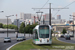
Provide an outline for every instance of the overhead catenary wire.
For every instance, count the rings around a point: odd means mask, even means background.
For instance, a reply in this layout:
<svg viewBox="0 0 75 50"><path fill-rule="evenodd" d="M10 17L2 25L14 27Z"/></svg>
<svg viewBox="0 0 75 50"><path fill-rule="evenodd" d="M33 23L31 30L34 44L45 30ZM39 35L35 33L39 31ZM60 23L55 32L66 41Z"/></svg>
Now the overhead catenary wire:
<svg viewBox="0 0 75 50"><path fill-rule="evenodd" d="M46 0L48 1L36 12L38 12L37 15L38 16L38 13L41 13L40 19L38 18L39 22L41 20L42 14L40 11L48 2L50 0Z"/></svg>
<svg viewBox="0 0 75 50"><path fill-rule="evenodd" d="M39 9L39 11L47 4L49 0L47 0L47 2L43 5L41 9Z"/></svg>
<svg viewBox="0 0 75 50"><path fill-rule="evenodd" d="M75 2L74 0L73 2L64 7L65 8L69 6ZM55 14L54 16L60 11L62 10L58 10Z"/></svg>
<svg viewBox="0 0 75 50"><path fill-rule="evenodd" d="M39 11L47 4L49 0L47 0L47 2L41 7L42 8L37 11ZM34 8L34 10L35 10L35 9Z"/></svg>

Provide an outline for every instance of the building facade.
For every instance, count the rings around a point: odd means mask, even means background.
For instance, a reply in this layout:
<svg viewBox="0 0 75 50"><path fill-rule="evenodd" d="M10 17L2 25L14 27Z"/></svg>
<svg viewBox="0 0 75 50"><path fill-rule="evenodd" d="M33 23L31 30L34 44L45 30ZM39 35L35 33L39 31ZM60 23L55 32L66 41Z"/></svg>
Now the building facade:
<svg viewBox="0 0 75 50"><path fill-rule="evenodd" d="M61 15L57 15L57 19L61 19Z"/></svg>
<svg viewBox="0 0 75 50"><path fill-rule="evenodd" d="M7 19L0 19L0 23L8 25L7 24ZM12 24L12 23L11 19L8 19L8 24Z"/></svg>
<svg viewBox="0 0 75 50"><path fill-rule="evenodd" d="M19 19L15 19L14 22L14 26L15 24L17 27L17 24L19 29L20 27L20 26L23 21Z"/></svg>
<svg viewBox="0 0 75 50"><path fill-rule="evenodd" d="M21 19L26 20L27 19L31 19L31 16L33 16L29 13L20 13L20 15Z"/></svg>
<svg viewBox="0 0 75 50"><path fill-rule="evenodd" d="M66 20L65 19L61 19L61 15L57 15L58 17L56 20L54 16L53 18L51 13L51 24L62 24L66 22ZM49 24L49 14L45 14L44 17L45 17L44 22L45 24ZM42 19L41 24L43 24L43 20Z"/></svg>

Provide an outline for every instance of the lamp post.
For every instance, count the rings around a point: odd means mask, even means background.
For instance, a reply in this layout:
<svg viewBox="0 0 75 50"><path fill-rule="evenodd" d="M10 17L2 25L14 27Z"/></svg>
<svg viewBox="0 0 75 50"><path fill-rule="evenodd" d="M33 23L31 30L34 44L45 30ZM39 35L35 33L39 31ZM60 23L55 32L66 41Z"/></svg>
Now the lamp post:
<svg viewBox="0 0 75 50"><path fill-rule="evenodd" d="M25 35L25 27L24 29L24 37ZM24 28L25 26L25 20L24 22Z"/></svg>
<svg viewBox="0 0 75 50"><path fill-rule="evenodd" d="M17 21L17 34L16 39L18 36L18 18Z"/></svg>
<svg viewBox="0 0 75 50"><path fill-rule="evenodd" d="M73 36L74 34L74 18L75 16L71 15L69 16L73 16Z"/></svg>
<svg viewBox="0 0 75 50"><path fill-rule="evenodd" d="M13 15L9 15L11 16L6 16L7 18L7 38L8 36L8 17L15 16Z"/></svg>

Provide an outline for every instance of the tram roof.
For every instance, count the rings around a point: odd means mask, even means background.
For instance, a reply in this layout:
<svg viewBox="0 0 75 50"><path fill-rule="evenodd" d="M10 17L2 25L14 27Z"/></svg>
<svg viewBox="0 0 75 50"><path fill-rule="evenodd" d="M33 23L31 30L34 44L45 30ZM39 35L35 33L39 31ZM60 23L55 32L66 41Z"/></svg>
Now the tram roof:
<svg viewBox="0 0 75 50"><path fill-rule="evenodd" d="M38 29L39 25L38 25L33 29Z"/></svg>
<svg viewBox="0 0 75 50"><path fill-rule="evenodd" d="M34 29L39 29L37 28L41 25L37 25Z"/></svg>

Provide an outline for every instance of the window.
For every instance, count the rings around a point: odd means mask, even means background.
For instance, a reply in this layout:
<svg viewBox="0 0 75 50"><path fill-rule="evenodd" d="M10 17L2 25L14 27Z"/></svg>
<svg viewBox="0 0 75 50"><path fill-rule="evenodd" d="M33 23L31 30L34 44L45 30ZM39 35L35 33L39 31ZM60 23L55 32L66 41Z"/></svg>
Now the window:
<svg viewBox="0 0 75 50"><path fill-rule="evenodd" d="M38 39L38 34L36 29L35 32L35 39Z"/></svg>
<svg viewBox="0 0 75 50"><path fill-rule="evenodd" d="M49 38L49 26L40 26L39 29L39 34L40 38Z"/></svg>

